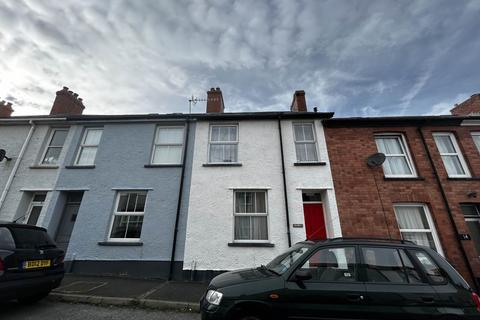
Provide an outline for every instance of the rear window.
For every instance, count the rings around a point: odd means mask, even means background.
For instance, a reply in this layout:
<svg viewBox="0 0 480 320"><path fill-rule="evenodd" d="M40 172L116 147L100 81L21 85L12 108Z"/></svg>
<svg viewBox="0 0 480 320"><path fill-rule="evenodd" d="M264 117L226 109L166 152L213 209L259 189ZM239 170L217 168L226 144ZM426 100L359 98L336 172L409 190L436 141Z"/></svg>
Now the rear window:
<svg viewBox="0 0 480 320"><path fill-rule="evenodd" d="M55 243L45 231L39 229L21 228L11 228L17 249L35 249L42 248L55 247Z"/></svg>
<svg viewBox="0 0 480 320"><path fill-rule="evenodd" d="M413 255L422 266L427 276L432 282L436 284L440 284L444 283L448 280L444 275L440 267L436 264L432 258L428 256L425 252L421 251L412 251Z"/></svg>
<svg viewBox="0 0 480 320"><path fill-rule="evenodd" d="M5 227L0 227L0 249L5 249L10 250L15 249L15 243L9 229Z"/></svg>

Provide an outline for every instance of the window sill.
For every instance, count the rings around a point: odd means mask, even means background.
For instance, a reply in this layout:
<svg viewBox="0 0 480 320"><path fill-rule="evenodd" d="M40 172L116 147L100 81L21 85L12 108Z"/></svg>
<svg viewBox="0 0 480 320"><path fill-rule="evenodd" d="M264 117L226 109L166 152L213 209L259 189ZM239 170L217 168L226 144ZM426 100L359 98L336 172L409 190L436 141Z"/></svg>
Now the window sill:
<svg viewBox="0 0 480 320"><path fill-rule="evenodd" d="M60 167L57 165L34 165L29 167L31 169L57 169Z"/></svg>
<svg viewBox="0 0 480 320"><path fill-rule="evenodd" d="M245 242L231 242L233 243L228 243L228 246L231 247L274 247L274 244L272 243L267 243Z"/></svg>
<svg viewBox="0 0 480 320"><path fill-rule="evenodd" d="M296 162L295 161L294 166L325 166L326 164L326 162L321 161L315 162L311 161L313 162Z"/></svg>
<svg viewBox="0 0 480 320"><path fill-rule="evenodd" d="M182 164L147 164L143 166L146 168L160 168L177 167L182 167Z"/></svg>
<svg viewBox="0 0 480 320"><path fill-rule="evenodd" d="M480 180L480 177L476 176L474 177L449 177L446 179L451 180L465 181L472 180Z"/></svg>
<svg viewBox="0 0 480 320"><path fill-rule="evenodd" d="M387 181L423 181L426 179L423 177L384 177L384 180Z"/></svg>
<svg viewBox="0 0 480 320"><path fill-rule="evenodd" d="M101 242L98 242L98 245L103 246L143 246L143 242L132 242L114 241L105 241Z"/></svg>
<svg viewBox="0 0 480 320"><path fill-rule="evenodd" d="M242 163L235 162L227 162L223 163L205 163L201 166L206 167L227 167L242 166Z"/></svg>
<svg viewBox="0 0 480 320"><path fill-rule="evenodd" d="M70 166L65 166L66 169L94 169L95 167L95 165L68 165Z"/></svg>

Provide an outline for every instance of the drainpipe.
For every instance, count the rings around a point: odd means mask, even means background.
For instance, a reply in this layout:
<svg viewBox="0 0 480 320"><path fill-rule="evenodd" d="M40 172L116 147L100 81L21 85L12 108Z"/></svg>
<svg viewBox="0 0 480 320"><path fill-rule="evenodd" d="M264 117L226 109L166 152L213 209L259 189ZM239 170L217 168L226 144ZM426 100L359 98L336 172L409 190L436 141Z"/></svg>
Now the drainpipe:
<svg viewBox="0 0 480 320"><path fill-rule="evenodd" d="M457 236L459 232L452 213L443 185L439 176L435 165L432 158L421 127L420 125L417 129L421 138L422 143L426 151L427 156L434 173L435 178L441 193L444 203L446 207L449 219ZM472 278L473 283L477 290L480 286L476 278L473 270L469 262L467 254L462 244L463 243L459 243L462 254L467 266L467 268Z"/></svg>
<svg viewBox="0 0 480 320"><path fill-rule="evenodd" d="M188 152L189 131L190 127L190 120L187 116L186 123L186 134L184 150L182 162L182 167L180 183L179 191L179 195L177 205L177 209L175 223L174 231L172 248L168 280L172 280L173 276L173 271L175 259L176 247L179 219L181 211L181 205L183 197L183 189L185 172L187 152Z"/></svg>
<svg viewBox="0 0 480 320"><path fill-rule="evenodd" d="M288 242L288 246L291 247L291 238L290 227L289 214L289 210L287 192L286 176L285 171L285 164L283 146L283 142L281 124L281 116L278 116L278 129L280 142L280 146L282 165L283 186L284 192L285 207L287 230Z"/></svg>
<svg viewBox="0 0 480 320"><path fill-rule="evenodd" d="M12 183L17 171L21 161L35 129L35 124L32 119L29 121L30 127L30 129L21 149L13 168L11 173L8 178L7 182L3 191L0 197L0 210L1 210Z"/></svg>

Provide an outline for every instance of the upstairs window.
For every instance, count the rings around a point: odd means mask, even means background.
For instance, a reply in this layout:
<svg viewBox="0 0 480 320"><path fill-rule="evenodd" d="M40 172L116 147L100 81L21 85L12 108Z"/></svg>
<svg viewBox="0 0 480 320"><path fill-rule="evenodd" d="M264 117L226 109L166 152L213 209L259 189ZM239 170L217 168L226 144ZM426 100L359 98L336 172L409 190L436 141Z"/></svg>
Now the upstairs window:
<svg viewBox="0 0 480 320"><path fill-rule="evenodd" d="M152 164L181 164L182 160L184 137L184 126L178 126L175 127L171 126L167 127L165 126L161 126L157 128L154 144L154 149L152 159Z"/></svg>
<svg viewBox="0 0 480 320"><path fill-rule="evenodd" d="M209 148L209 163L234 163L238 161L238 125L213 125L210 127Z"/></svg>
<svg viewBox="0 0 480 320"><path fill-rule="evenodd" d="M412 160L408 151L403 135L399 134L384 134L380 135L376 135L375 139L378 151L386 155L386 159L383 164L383 168L385 177L412 177L416 176Z"/></svg>
<svg viewBox="0 0 480 320"><path fill-rule="evenodd" d="M480 132L472 132L471 134L478 151L480 152Z"/></svg>
<svg viewBox="0 0 480 320"><path fill-rule="evenodd" d="M267 191L234 191L234 226L234 241L259 241L263 242L268 241L267 212Z"/></svg>
<svg viewBox="0 0 480 320"><path fill-rule="evenodd" d="M109 239L112 241L136 241L140 240L141 233L143 222L146 197L146 191L125 191L118 193Z"/></svg>
<svg viewBox="0 0 480 320"><path fill-rule="evenodd" d="M103 133L103 128L87 128L84 133L80 146L75 164L78 165L94 165L95 160L98 147L101 138Z"/></svg>
<svg viewBox="0 0 480 320"><path fill-rule="evenodd" d="M433 135L444 165L446 170L449 177L471 177L469 172L465 161L462 155L454 135L451 133L435 133Z"/></svg>
<svg viewBox="0 0 480 320"><path fill-rule="evenodd" d="M294 133L296 154L298 162L319 162L318 158L314 128L313 123L294 123Z"/></svg>
<svg viewBox="0 0 480 320"><path fill-rule="evenodd" d="M46 149L42 158L42 165L55 165L57 164L66 139L68 133L68 129L63 128L61 129L53 129L51 132Z"/></svg>

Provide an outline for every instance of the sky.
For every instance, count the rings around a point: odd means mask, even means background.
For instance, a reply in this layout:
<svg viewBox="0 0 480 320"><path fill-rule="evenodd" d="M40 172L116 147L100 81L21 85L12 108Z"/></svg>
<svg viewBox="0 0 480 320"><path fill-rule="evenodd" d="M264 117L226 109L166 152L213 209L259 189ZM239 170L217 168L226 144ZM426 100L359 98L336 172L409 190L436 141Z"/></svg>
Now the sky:
<svg viewBox="0 0 480 320"><path fill-rule="evenodd" d="M66 86L83 98L86 108L83 114L111 114L188 112L188 100L192 95L203 100L209 87L221 87L225 103L225 112L276 111L289 110L294 90L305 90L309 110L316 106L321 111L333 111L337 117L363 116L448 114L453 105L480 91L480 0L378 1L262 0L178 0L174 1L72 0L1 0L0 5L0 99L14 103L14 115L48 114L57 91ZM205 101L193 106L193 112L205 112Z"/></svg>

